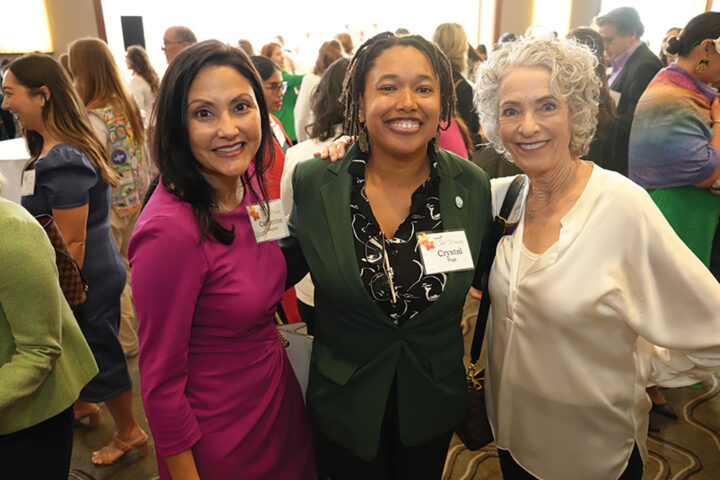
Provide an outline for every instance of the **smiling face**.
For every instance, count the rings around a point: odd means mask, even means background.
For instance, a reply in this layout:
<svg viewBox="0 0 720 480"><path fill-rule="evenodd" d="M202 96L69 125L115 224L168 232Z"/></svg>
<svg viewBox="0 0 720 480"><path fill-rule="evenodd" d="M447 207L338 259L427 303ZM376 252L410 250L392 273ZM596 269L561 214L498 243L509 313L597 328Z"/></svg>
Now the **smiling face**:
<svg viewBox="0 0 720 480"><path fill-rule="evenodd" d="M15 115L22 126L28 130L36 131L43 125L42 111L46 100L43 96L42 92L37 94L32 94L28 88L21 84L11 70L7 70L3 81L4 99L1 107L10 111ZM46 98L49 92L45 92Z"/></svg>
<svg viewBox="0 0 720 480"><path fill-rule="evenodd" d="M414 47L406 46L394 46L384 51L376 58L373 66L366 76L364 92L361 98L359 108L359 120L367 126L372 151L389 155L398 158L414 155L424 155L429 141L435 136L440 121L441 105L440 82L426 56Z"/></svg>
<svg viewBox="0 0 720 480"><path fill-rule="evenodd" d="M263 81L263 90L266 103L269 113L273 113L278 112L281 108L284 93L282 89L283 80L280 70L275 69L272 74L268 79Z"/></svg>
<svg viewBox="0 0 720 480"><path fill-rule="evenodd" d="M202 166L202 173L210 184L218 191L234 187L253 159L260 145L262 137L260 114L251 82L231 66L210 66L201 70L193 81L188 92L187 127L190 146L193 155Z"/></svg>
<svg viewBox="0 0 720 480"><path fill-rule="evenodd" d="M499 119L500 135L504 145L519 168L529 175L545 173L553 169L558 163L572 158L569 147L571 135L570 112L566 103L554 97L550 89L550 72L543 67L523 67L519 66L509 69L500 85L499 94Z"/></svg>

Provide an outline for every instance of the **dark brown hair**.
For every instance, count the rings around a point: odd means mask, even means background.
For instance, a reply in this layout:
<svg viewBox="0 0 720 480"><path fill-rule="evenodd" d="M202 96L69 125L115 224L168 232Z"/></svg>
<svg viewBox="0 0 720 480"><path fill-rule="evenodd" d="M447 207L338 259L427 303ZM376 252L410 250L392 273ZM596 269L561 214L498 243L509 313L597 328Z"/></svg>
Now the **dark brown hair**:
<svg viewBox="0 0 720 480"><path fill-rule="evenodd" d="M314 119L312 123L305 128L310 138L316 138L323 141L333 137L335 133L335 126L343 122L344 118L344 109L339 100L342 93L343 83L350 61L344 57L337 60L329 66L323 75L312 96L311 107Z"/></svg>
<svg viewBox="0 0 720 480"><path fill-rule="evenodd" d="M235 69L251 83L260 113L262 140L255 156L255 172L261 191L259 196L263 204L263 209L267 212L267 192L264 180L264 173L272 162L274 153L273 137L261 82L247 54L240 49L228 46L216 40L210 40L197 43L181 51L169 66L162 80L156 100L156 125L153 144L154 157L161 174L163 185L178 197L191 205L204 240L212 236L224 245L230 245L234 239L234 230L225 229L212 214L217 205L216 192L201 173L203 168L193 155L190 147L187 123L188 119L187 106L190 87L200 71L209 66L228 66ZM243 184L255 194L248 171L242 175Z"/></svg>
<svg viewBox="0 0 720 480"><path fill-rule="evenodd" d="M720 37L720 12L706 12L695 17L683 28L679 37L673 37L668 40L667 51L671 54L676 54L682 57L686 57L692 50L696 46L706 39L715 39Z"/></svg>

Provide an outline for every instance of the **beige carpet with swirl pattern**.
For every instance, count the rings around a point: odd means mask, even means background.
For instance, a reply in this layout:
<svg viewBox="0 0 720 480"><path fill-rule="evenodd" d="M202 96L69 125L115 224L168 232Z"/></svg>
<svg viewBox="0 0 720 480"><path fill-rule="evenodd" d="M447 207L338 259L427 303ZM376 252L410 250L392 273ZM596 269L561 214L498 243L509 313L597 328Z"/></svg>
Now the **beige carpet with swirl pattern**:
<svg viewBox="0 0 720 480"><path fill-rule="evenodd" d="M663 394L674 408L680 418L674 421L653 413L652 418L653 424L660 431L651 433L648 438L649 458L645 466L644 480L720 480L720 379L717 374L698 388L663 389ZM482 480L501 479L496 449L492 445L475 452L467 450L457 437L454 437L449 450L443 480Z"/></svg>

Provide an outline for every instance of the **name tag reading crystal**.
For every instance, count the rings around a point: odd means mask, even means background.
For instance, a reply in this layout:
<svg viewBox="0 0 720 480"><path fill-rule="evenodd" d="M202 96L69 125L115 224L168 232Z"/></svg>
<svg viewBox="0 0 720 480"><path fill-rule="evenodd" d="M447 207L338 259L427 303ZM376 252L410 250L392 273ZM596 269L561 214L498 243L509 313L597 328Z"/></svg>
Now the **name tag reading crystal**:
<svg viewBox="0 0 720 480"><path fill-rule="evenodd" d="M432 274L475 269L466 235L464 230L457 230L455 231L450 231L430 233L421 233L417 234L417 240L420 251L423 264L425 270L425 274Z"/></svg>

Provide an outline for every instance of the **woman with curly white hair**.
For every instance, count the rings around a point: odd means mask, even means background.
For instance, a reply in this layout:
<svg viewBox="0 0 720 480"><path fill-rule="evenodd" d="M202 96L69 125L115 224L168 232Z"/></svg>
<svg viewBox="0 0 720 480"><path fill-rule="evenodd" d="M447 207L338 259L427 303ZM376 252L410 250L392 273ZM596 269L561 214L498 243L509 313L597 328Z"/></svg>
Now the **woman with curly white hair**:
<svg viewBox="0 0 720 480"><path fill-rule="evenodd" d="M587 151L595 133L600 84L595 72L596 59L589 49L569 40L528 38L501 45L480 68L475 100L484 130L493 147L516 163L527 177L510 218L518 226L500 240L490 276L492 315L488 331L487 404L504 478L579 479L641 479L650 404L644 388L655 383L674 386L689 385L708 375L720 364L720 285L673 231L645 191L620 175L580 159ZM513 177L493 181L493 203L496 214Z"/></svg>

